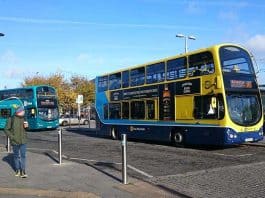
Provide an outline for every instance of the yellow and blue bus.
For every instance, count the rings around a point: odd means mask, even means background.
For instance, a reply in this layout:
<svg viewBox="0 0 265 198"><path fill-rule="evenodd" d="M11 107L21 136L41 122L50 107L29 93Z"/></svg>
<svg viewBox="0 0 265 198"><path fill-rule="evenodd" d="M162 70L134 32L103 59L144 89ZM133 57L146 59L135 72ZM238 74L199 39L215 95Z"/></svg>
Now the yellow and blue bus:
<svg viewBox="0 0 265 198"><path fill-rule="evenodd" d="M13 107L15 103L15 105L24 106L25 112L25 117L29 124L29 130L36 131L38 130L55 129L59 126L59 120L58 99L57 94L55 88L45 85L40 85L38 86L32 86L21 88L0 90L0 127L2 130L5 126L7 118L13 115L15 111Z"/></svg>
<svg viewBox="0 0 265 198"><path fill-rule="evenodd" d="M166 58L96 77L95 81L96 91L96 97L95 106L100 123L100 132L115 139L119 138L122 133L126 133L129 138L160 141L170 141L177 145L189 144L198 145L227 145L240 144L246 142L255 142L263 139L263 118L261 98L251 57L248 51L243 46L228 43L216 45L179 55Z"/></svg>

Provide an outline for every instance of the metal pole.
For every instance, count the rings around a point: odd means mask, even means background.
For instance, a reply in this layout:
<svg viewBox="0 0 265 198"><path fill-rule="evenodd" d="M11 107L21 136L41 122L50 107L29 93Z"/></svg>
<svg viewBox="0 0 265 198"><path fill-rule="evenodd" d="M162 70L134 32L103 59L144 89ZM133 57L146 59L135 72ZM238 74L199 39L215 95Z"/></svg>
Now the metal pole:
<svg viewBox="0 0 265 198"><path fill-rule="evenodd" d="M127 169L127 136L126 134L122 134L122 176L123 184L128 184Z"/></svg>
<svg viewBox="0 0 265 198"><path fill-rule="evenodd" d="M185 53L189 52L188 51L188 46L187 45L189 44L187 43L188 41L187 42L188 38L189 37L185 36Z"/></svg>
<svg viewBox="0 0 265 198"><path fill-rule="evenodd" d="M81 116L80 107L80 103L78 103L78 119L79 127L80 129L80 124Z"/></svg>
<svg viewBox="0 0 265 198"><path fill-rule="evenodd" d="M59 160L58 161L60 166L62 162L62 128L60 127L58 131L58 156Z"/></svg>
<svg viewBox="0 0 265 198"><path fill-rule="evenodd" d="M6 148L8 153L10 153L11 152L10 139L7 135L7 148Z"/></svg>
<svg viewBox="0 0 265 198"><path fill-rule="evenodd" d="M88 110L88 114L89 126L88 125L89 129L91 125L90 126L91 116L91 108L89 103Z"/></svg>

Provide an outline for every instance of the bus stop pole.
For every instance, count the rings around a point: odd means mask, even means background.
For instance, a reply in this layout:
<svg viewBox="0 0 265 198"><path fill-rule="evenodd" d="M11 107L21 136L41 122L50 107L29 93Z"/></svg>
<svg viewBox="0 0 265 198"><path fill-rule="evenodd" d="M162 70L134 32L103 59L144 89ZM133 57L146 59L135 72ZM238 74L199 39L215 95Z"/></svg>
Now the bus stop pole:
<svg viewBox="0 0 265 198"><path fill-rule="evenodd" d="M58 160L59 158L58 162L60 166L62 162L62 128L60 127L58 131Z"/></svg>
<svg viewBox="0 0 265 198"><path fill-rule="evenodd" d="M78 103L78 121L79 127L80 129L80 123L81 117L81 113L80 110L81 112L80 107L80 103Z"/></svg>
<svg viewBox="0 0 265 198"><path fill-rule="evenodd" d="M128 184L127 169L127 136L126 134L122 134L122 178L123 184Z"/></svg>
<svg viewBox="0 0 265 198"><path fill-rule="evenodd" d="M10 153L11 152L10 139L7 135L7 140L6 138L7 142L6 148L8 153Z"/></svg>

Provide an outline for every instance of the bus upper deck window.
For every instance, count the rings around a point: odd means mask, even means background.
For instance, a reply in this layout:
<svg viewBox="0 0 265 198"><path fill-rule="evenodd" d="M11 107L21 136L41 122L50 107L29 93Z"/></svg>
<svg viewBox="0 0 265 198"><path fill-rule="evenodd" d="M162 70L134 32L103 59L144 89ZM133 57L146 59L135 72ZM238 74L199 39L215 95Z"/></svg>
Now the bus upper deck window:
<svg viewBox="0 0 265 198"><path fill-rule="evenodd" d="M209 52L202 52L204 53L195 54L190 56L189 59L189 75L190 77L204 75L210 74L214 73L214 66L213 57L211 53Z"/></svg>

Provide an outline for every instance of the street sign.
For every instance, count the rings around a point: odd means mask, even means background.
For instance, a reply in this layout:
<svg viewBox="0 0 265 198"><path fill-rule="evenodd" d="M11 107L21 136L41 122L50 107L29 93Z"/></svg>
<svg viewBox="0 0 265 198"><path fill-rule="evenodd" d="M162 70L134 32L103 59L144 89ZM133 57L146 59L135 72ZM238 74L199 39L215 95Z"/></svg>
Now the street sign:
<svg viewBox="0 0 265 198"><path fill-rule="evenodd" d="M77 100L76 98L76 103L79 104L83 104L83 95L78 95Z"/></svg>

